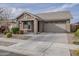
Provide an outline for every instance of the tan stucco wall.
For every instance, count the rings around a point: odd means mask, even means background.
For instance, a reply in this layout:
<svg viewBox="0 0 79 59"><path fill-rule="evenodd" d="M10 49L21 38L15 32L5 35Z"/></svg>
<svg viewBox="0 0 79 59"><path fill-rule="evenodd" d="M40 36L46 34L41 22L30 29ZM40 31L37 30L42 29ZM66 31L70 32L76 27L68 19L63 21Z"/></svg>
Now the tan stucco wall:
<svg viewBox="0 0 79 59"><path fill-rule="evenodd" d="M23 21L34 21L34 17L28 14L24 14L17 19L19 23L20 21L20 24L18 24L21 31L22 30L26 32L27 32L27 29L24 29L23 26Z"/></svg>
<svg viewBox="0 0 79 59"><path fill-rule="evenodd" d="M20 30L23 30L23 24L20 20L20 22L19 26Z"/></svg>
<svg viewBox="0 0 79 59"><path fill-rule="evenodd" d="M44 30L44 22L43 21L39 21L39 32L43 32Z"/></svg>
<svg viewBox="0 0 79 59"><path fill-rule="evenodd" d="M24 14L17 19L23 20L27 18L28 19L34 19L34 17L30 15L25 13L26 14Z"/></svg>

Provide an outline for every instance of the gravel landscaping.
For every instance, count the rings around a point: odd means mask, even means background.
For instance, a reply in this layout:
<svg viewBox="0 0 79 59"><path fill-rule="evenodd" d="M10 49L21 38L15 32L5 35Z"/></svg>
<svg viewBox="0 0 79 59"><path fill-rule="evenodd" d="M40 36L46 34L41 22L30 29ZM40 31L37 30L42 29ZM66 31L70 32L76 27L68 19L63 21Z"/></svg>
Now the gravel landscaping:
<svg viewBox="0 0 79 59"><path fill-rule="evenodd" d="M9 46L15 44L17 43L12 42L8 42L0 41L0 46Z"/></svg>
<svg viewBox="0 0 79 59"><path fill-rule="evenodd" d="M32 38L32 36L27 36L19 35L15 34L14 36L13 34L11 38L13 39L17 39L26 40L30 38ZM6 38L6 36L2 34L0 34L1 39L2 38Z"/></svg>
<svg viewBox="0 0 79 59"><path fill-rule="evenodd" d="M11 52L2 50L0 50L0 56L24 56L24 55Z"/></svg>
<svg viewBox="0 0 79 59"><path fill-rule="evenodd" d="M72 33L68 34L68 43L71 44L75 44L73 42L77 41L77 39L74 34L75 33ZM71 50L70 48L70 55L73 56L78 56L75 54L75 50ZM77 42L76 44L78 45ZM78 39L78 41L79 41L79 40Z"/></svg>
<svg viewBox="0 0 79 59"><path fill-rule="evenodd" d="M17 35L13 35L12 38L13 39L19 39L26 40L32 37L33 36L23 36L19 35L21 36Z"/></svg>

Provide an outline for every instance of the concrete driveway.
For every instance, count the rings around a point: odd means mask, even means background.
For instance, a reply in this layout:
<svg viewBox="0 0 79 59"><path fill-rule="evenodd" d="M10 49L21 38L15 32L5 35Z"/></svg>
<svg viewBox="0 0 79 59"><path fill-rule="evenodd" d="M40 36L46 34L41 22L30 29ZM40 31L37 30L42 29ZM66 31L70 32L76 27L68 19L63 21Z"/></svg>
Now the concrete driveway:
<svg viewBox="0 0 79 59"><path fill-rule="evenodd" d="M64 44L68 44L68 38L67 33L42 33L37 35L33 34L27 34L24 36L32 36L30 39L26 40L21 40L23 41L19 40L21 41L14 40L15 42L19 42L18 43L7 47L3 47L4 49L5 51L5 49L9 51L22 54L27 55L31 55L38 56L36 55L41 56L69 56L70 54L69 49L67 48L62 47L59 45ZM2 50L2 47L1 48Z"/></svg>

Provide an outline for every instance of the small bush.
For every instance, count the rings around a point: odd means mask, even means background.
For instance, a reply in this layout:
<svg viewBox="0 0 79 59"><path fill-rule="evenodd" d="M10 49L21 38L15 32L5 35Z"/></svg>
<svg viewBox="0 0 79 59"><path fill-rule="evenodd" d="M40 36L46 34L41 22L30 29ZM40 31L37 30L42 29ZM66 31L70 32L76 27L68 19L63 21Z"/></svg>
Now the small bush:
<svg viewBox="0 0 79 59"><path fill-rule="evenodd" d="M73 44L79 45L79 41L74 41Z"/></svg>
<svg viewBox="0 0 79 59"><path fill-rule="evenodd" d="M6 32L6 37L8 38L12 37L12 33L8 32L7 34Z"/></svg>
<svg viewBox="0 0 79 59"><path fill-rule="evenodd" d="M79 50L75 50L74 53L76 56L79 56Z"/></svg>
<svg viewBox="0 0 79 59"><path fill-rule="evenodd" d="M6 34L6 33L10 32L7 30L6 29L3 33L5 36Z"/></svg>
<svg viewBox="0 0 79 59"><path fill-rule="evenodd" d="M19 28L17 27L12 28L11 30L13 34L17 34L17 33L19 30Z"/></svg>
<svg viewBox="0 0 79 59"><path fill-rule="evenodd" d="M79 29L75 32L75 36L79 37Z"/></svg>

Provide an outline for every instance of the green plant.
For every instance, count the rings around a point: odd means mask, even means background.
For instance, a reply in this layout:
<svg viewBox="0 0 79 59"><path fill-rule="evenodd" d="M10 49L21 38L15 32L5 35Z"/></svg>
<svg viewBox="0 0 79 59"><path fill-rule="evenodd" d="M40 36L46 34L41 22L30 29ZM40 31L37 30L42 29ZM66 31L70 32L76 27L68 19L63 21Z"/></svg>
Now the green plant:
<svg viewBox="0 0 79 59"><path fill-rule="evenodd" d="M4 31L3 33L5 36L7 32L8 34L8 31Z"/></svg>
<svg viewBox="0 0 79 59"><path fill-rule="evenodd" d="M79 37L79 29L77 29L76 33L75 31L75 36Z"/></svg>
<svg viewBox="0 0 79 59"><path fill-rule="evenodd" d="M11 32L7 32L9 33L6 33L6 37L8 38L12 37L12 33Z"/></svg>
<svg viewBox="0 0 79 59"><path fill-rule="evenodd" d="M17 33L19 30L19 28L17 27L12 28L11 30L13 34L17 34Z"/></svg>

